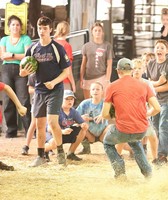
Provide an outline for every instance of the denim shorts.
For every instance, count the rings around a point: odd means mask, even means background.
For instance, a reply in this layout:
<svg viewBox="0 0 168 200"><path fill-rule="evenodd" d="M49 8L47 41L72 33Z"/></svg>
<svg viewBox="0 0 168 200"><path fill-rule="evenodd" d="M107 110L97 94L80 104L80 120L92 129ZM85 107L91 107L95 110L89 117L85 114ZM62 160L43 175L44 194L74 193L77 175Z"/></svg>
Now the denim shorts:
<svg viewBox="0 0 168 200"><path fill-rule="evenodd" d="M63 89L56 89L58 90L53 90L51 93L47 94L41 94L35 93L34 96L34 100L33 113L35 118L45 117L48 115L46 114L55 115L59 115L60 109L62 105L63 97Z"/></svg>

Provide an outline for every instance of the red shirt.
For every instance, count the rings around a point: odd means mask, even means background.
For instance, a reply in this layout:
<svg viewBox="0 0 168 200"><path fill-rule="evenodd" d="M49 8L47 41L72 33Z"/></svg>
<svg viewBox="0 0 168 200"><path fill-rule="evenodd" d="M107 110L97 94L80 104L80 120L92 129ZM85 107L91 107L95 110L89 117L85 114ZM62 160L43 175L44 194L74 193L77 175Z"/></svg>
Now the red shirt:
<svg viewBox="0 0 168 200"><path fill-rule="evenodd" d="M65 40L59 40L61 39L57 40L57 38L55 41L64 47L65 50L71 63L72 63L73 57L72 52L72 48L70 44ZM68 78L64 79L63 83L64 82L65 83L70 83L69 79Z"/></svg>
<svg viewBox="0 0 168 200"><path fill-rule="evenodd" d="M0 91L4 90L5 84L2 82L0 82Z"/></svg>
<svg viewBox="0 0 168 200"><path fill-rule="evenodd" d="M147 116L146 117L147 110L146 103L150 97L155 96L150 88L147 84L135 79L130 76L124 76L124 77L117 80L110 84L106 89L105 102L111 102L113 103L115 108L116 122L116 128L120 131L126 133L132 134L137 133L141 133L146 131L148 127L148 123Z"/></svg>

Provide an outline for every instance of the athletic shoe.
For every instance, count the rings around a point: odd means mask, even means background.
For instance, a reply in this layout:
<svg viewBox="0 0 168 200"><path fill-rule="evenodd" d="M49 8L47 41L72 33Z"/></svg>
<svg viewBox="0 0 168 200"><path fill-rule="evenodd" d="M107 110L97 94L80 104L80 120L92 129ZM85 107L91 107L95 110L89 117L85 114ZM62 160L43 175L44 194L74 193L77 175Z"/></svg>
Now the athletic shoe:
<svg viewBox="0 0 168 200"><path fill-rule="evenodd" d="M163 156L159 156L158 159L159 164L162 165L166 164L168 161L166 157L167 156L161 155Z"/></svg>
<svg viewBox="0 0 168 200"><path fill-rule="evenodd" d="M0 169L3 170L10 171L14 171L14 167L12 166L7 165L0 161Z"/></svg>
<svg viewBox="0 0 168 200"><path fill-rule="evenodd" d="M72 153L68 155L67 154L67 159L77 161L81 161L83 159L81 158L80 158L73 153Z"/></svg>
<svg viewBox="0 0 168 200"><path fill-rule="evenodd" d="M22 149L22 155L28 155L28 152L29 148L26 144Z"/></svg>
<svg viewBox="0 0 168 200"><path fill-rule="evenodd" d="M47 162L46 159L39 156L37 156L37 157L30 166L31 167L37 167L46 163Z"/></svg>
<svg viewBox="0 0 168 200"><path fill-rule="evenodd" d="M81 150L78 154L81 155L86 154L90 154L91 153L90 144L88 140L86 139L81 142L81 143L83 146L82 152Z"/></svg>
<svg viewBox="0 0 168 200"><path fill-rule="evenodd" d="M152 163L154 165L160 165L158 158L157 158L153 160Z"/></svg>
<svg viewBox="0 0 168 200"><path fill-rule="evenodd" d="M57 156L58 164L61 164L66 165L65 153L63 152L61 153L57 153Z"/></svg>
<svg viewBox="0 0 168 200"><path fill-rule="evenodd" d="M49 152L45 152L44 155L45 160L46 158L46 162L50 162Z"/></svg>

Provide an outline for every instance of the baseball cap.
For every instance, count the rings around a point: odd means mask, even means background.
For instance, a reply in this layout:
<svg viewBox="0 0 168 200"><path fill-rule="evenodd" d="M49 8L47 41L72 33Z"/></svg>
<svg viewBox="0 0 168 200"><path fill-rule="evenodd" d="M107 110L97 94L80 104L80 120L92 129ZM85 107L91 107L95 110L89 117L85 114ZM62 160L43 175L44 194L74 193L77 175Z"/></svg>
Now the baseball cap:
<svg viewBox="0 0 168 200"><path fill-rule="evenodd" d="M120 70L132 70L133 68L133 64L131 60L127 58L123 58L119 60L117 64L117 69Z"/></svg>
<svg viewBox="0 0 168 200"><path fill-rule="evenodd" d="M64 90L64 97L62 98L73 97L76 99L75 95L74 95L73 91L69 90Z"/></svg>

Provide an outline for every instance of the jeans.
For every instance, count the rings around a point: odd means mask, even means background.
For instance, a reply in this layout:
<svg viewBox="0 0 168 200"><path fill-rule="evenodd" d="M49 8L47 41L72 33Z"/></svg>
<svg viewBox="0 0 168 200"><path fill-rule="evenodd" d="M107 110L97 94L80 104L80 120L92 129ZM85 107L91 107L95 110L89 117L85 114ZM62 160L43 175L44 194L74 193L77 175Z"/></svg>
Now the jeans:
<svg viewBox="0 0 168 200"><path fill-rule="evenodd" d="M20 77L19 74L19 65L15 64L4 64L6 65L2 65L2 81L10 86L16 94L22 105L26 107L27 109L27 114L23 117L21 117L26 134L29 127L31 119L31 115L30 111L31 107L30 102L30 96L28 92L28 89L27 84L28 78L26 77ZM6 133L6 137L16 137L17 135L17 128L18 130L17 121L17 110L15 105L11 99L10 99L6 93L4 94L3 105L4 115L6 123L7 129Z"/></svg>
<svg viewBox="0 0 168 200"><path fill-rule="evenodd" d="M134 153L135 159L140 169L142 174L146 177L150 176L152 171L151 167L148 162L143 148L141 143L140 140L144 137L145 133L133 134L129 134L123 133L117 130L115 126L116 125L111 125L106 134L103 142L105 151L110 161L115 173L115 177L117 177L123 174L125 174L125 165L124 161L120 155L118 153L115 147L116 144L123 143L128 143L132 149Z"/></svg>
<svg viewBox="0 0 168 200"><path fill-rule="evenodd" d="M165 104L161 104L161 112L155 116L152 117L152 121L153 125L157 132L159 140L158 149L158 156L168 156L168 105L166 102Z"/></svg>

